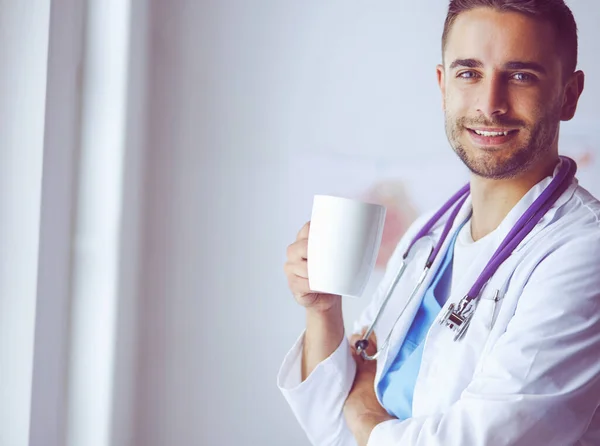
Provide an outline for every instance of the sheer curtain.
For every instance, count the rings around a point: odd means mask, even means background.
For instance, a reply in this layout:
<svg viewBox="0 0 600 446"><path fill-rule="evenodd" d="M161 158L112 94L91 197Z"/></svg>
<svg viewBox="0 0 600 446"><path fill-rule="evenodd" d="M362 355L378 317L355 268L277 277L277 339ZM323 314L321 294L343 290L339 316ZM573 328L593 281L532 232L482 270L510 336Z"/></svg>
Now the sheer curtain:
<svg viewBox="0 0 600 446"><path fill-rule="evenodd" d="M143 202L139 185L142 170L143 108L145 65L145 0L37 0L26 2L0 1L0 201L0 402L0 444L10 446L117 445L131 444L135 336L138 212Z"/></svg>
<svg viewBox="0 0 600 446"><path fill-rule="evenodd" d="M36 299L36 286L44 130L46 70L50 0L32 0L26 7L20 2L0 1L0 379L0 444L14 446L26 445L28 440Z"/></svg>

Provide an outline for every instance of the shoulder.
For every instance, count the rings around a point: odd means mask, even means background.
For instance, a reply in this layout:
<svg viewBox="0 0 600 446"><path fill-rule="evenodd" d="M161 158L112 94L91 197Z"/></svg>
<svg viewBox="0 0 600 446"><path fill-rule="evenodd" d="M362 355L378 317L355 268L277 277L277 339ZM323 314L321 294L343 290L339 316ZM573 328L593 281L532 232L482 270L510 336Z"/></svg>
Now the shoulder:
<svg viewBox="0 0 600 446"><path fill-rule="evenodd" d="M584 188L580 186L578 186L573 195L572 199L567 204L568 210L573 213L582 218L582 223L588 224L600 228L600 201Z"/></svg>
<svg viewBox="0 0 600 446"><path fill-rule="evenodd" d="M534 251L547 255L564 246L569 246L580 243L589 243L591 252L600 240L600 201L581 186L577 186L568 199L546 217L547 221L539 223L543 227L532 239L532 245L528 251ZM600 256L600 250L595 254ZM530 244L525 242L525 246Z"/></svg>
<svg viewBox="0 0 600 446"><path fill-rule="evenodd" d="M562 205L554 215L552 219L525 250L520 269L528 271L527 275L530 280L543 280L550 284L555 284L565 280L569 282L568 288L576 288L576 280L581 284L588 284L592 282L598 284L600 291L600 201L594 197L586 190L578 186L569 200Z"/></svg>

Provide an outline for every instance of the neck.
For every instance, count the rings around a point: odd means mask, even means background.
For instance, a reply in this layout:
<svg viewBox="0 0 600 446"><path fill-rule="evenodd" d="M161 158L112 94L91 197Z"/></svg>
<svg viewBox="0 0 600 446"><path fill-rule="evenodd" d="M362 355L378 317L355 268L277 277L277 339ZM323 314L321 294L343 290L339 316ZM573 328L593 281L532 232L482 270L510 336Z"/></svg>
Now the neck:
<svg viewBox="0 0 600 446"><path fill-rule="evenodd" d="M524 174L516 178L496 180L485 178L473 174L471 178L471 191L473 210L471 221L471 231L473 240L477 241L496 229L512 209L531 188L545 178L551 176L559 160L558 156L549 158L548 162L540 163L536 168L529 170Z"/></svg>

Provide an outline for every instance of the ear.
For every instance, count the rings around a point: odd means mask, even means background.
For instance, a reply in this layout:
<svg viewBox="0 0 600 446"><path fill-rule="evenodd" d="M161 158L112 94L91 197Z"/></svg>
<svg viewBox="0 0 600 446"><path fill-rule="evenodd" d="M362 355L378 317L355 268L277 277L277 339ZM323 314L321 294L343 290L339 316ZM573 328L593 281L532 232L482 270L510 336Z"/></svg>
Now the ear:
<svg viewBox="0 0 600 446"><path fill-rule="evenodd" d="M569 78L566 85L563 96L563 102L561 112L561 121L568 121L572 119L575 114L579 98L583 92L585 76L582 71L575 71Z"/></svg>
<svg viewBox="0 0 600 446"><path fill-rule="evenodd" d="M445 101L446 93L445 82L444 67L442 64L438 64L436 68L437 79L438 85L440 89L442 97L442 110L445 110Z"/></svg>

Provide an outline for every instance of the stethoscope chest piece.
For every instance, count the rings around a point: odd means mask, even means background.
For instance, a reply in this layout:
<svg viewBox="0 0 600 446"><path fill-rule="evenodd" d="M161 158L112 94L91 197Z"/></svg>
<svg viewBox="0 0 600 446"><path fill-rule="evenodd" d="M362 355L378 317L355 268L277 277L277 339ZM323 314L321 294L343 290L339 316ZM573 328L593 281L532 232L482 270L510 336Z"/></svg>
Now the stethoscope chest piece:
<svg viewBox="0 0 600 446"><path fill-rule="evenodd" d="M387 346L394 328L400 319L408 305L419 293L426 277L445 241L470 191L470 186L466 185L452 197L438 210L415 236L404 253L402 265L388 288L381 305L372 323L361 340L356 343L356 350L366 360L374 360ZM439 322L455 333L454 340L457 341L463 338L470 324L478 302L482 289L503 262L524 239L571 184L577 169L576 163L569 158L562 157L562 162L558 172L549 184L524 213L506 236L482 271L465 297L456 304L450 304ZM430 254L423 272L393 324L382 346L371 356L366 353L368 339L388 302L396 286L402 277L407 266L407 258L413 247L417 241L429 235L440 219L453 208L452 212L445 224L441 235ZM494 298L494 305L498 302L498 290Z"/></svg>
<svg viewBox="0 0 600 446"><path fill-rule="evenodd" d="M445 326L455 333L454 340L457 341L461 339L466 332L475 311L477 304L477 299L470 299L469 296L465 296L457 305L453 304L450 304L446 312L440 321L440 324Z"/></svg>

